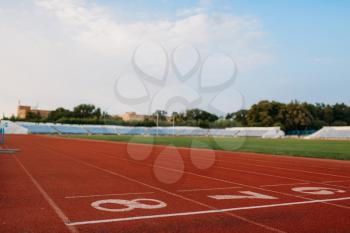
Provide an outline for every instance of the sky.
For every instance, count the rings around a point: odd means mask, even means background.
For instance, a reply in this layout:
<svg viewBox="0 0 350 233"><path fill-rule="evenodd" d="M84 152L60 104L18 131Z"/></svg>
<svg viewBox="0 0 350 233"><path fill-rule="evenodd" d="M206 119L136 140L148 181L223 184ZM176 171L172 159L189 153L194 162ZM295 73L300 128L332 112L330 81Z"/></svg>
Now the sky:
<svg viewBox="0 0 350 233"><path fill-rule="evenodd" d="M0 0L0 111L7 116L15 113L18 102L42 109L54 109L58 107L72 108L80 103L92 103L114 115L133 110L140 113L150 113L157 109L165 109L169 112L182 110L192 107L199 107L220 114L247 108L258 101L267 99L285 102L296 100L314 103L321 102L332 104L339 102L350 104L350 44L350 2L345 0L326 1L278 0L182 0L178 1L162 0L112 0Z"/></svg>

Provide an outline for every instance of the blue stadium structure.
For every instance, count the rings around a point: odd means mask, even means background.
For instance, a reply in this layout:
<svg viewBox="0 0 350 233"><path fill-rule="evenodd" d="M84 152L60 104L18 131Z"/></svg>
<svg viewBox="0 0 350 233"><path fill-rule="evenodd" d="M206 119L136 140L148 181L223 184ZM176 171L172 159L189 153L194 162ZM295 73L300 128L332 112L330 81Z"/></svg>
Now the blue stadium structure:
<svg viewBox="0 0 350 233"><path fill-rule="evenodd" d="M237 128L239 127L222 129L205 129L197 127L140 127L124 126L102 125L77 125L63 124L43 123L21 122L9 122L8 123L11 127L9 128L11 134L11 129L15 133L47 134L76 134L99 135L149 135L156 136L154 135L165 136L204 136L227 137L269 137L271 138L284 136L284 132L278 127L247 127Z"/></svg>

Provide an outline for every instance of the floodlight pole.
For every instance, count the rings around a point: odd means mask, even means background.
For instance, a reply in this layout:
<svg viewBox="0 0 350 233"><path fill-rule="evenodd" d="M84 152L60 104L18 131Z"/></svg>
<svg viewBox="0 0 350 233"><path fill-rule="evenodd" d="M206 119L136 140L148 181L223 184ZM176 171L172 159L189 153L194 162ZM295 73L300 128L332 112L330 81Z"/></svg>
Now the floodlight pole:
<svg viewBox="0 0 350 233"><path fill-rule="evenodd" d="M157 127L156 130L156 134L158 137L158 133L159 121L159 113L157 113L156 126Z"/></svg>
<svg viewBox="0 0 350 233"><path fill-rule="evenodd" d="M175 136L175 117L173 114L173 120L172 118L173 122L173 136Z"/></svg>

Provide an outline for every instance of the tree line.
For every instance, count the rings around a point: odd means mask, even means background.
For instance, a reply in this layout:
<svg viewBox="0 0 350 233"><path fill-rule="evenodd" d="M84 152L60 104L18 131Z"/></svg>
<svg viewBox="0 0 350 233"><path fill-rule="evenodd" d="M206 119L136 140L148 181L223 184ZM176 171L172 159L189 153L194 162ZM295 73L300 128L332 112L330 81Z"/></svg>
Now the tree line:
<svg viewBox="0 0 350 233"><path fill-rule="evenodd" d="M25 121L36 122L66 123L69 124L103 124L118 125L141 126L151 127L156 125L158 120L159 126L170 126L174 124L178 126L194 126L204 128L221 128L242 126L245 127L264 127L279 126L283 131L300 130L317 130L325 126L345 126L350 125L350 107L343 103L339 103L332 105L319 103L315 104L295 101L286 104L275 101L269 101L265 100L252 105L249 109L245 109L230 113L225 116L219 116L204 110L196 108L187 110L183 112L174 112L170 114L163 110L158 110L141 121L124 122L119 116L111 116L106 112L95 106L90 104L81 104L70 110L61 107L49 113L48 117L45 118L34 112L27 114ZM20 120L12 116L10 120L16 121Z"/></svg>
<svg viewBox="0 0 350 233"><path fill-rule="evenodd" d="M312 104L304 102L293 101L287 104L282 103L275 101L269 101L265 100L253 105L247 110L242 110L227 115L225 119L231 119L239 124L243 126L255 126L259 127L280 126L284 131L297 130L317 130L325 126L346 126L350 125L350 107L343 103L339 103L332 105L327 105L322 103Z"/></svg>

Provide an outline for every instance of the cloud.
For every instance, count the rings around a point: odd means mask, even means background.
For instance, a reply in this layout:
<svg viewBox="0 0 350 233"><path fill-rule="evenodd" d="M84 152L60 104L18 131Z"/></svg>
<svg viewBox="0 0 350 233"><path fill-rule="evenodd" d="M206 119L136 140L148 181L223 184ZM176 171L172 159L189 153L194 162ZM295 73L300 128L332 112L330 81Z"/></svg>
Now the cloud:
<svg viewBox="0 0 350 233"><path fill-rule="evenodd" d="M14 106L19 98L25 103L34 104L39 101L39 107L52 108L60 106L70 107L82 102L92 102L104 107L112 112L124 112L128 107L117 103L113 95L113 84L117 76L129 70L131 54L136 47L145 42L150 41L162 44L168 52L182 44L189 44L197 48L203 57L216 52L224 52L235 58L239 65L240 71L250 69L269 61L271 54L259 48L264 47L264 32L257 18L236 16L222 13L209 13L204 10L207 3L202 3L190 10L171 19L123 21L117 19L116 10L82 0L35 0L27 3L20 7L13 4L7 13L3 8L0 18L0 48L2 52L0 56L0 62L5 68L0 69L0 78L2 82L5 76L8 89L1 94L1 98L6 100L3 109L8 113L13 113ZM148 55L156 60L159 56ZM159 60L154 62L159 65Z"/></svg>
<svg viewBox="0 0 350 233"><path fill-rule="evenodd" d="M153 40L164 44L170 49L183 42L190 43L196 47L206 52L224 51L232 55L242 62L242 65L255 63L256 61L260 63L263 56L269 56L258 50L256 44L263 38L264 34L257 19L245 17L237 17L225 14L217 14L211 15L205 12L201 6L209 4L208 1L201 1L200 7L190 9L180 17L175 20L156 20L129 22L122 23L114 21L108 10L100 6L90 5L81 0L37 0L36 4L56 16L62 23L78 43L96 51L108 53L127 52L134 49L137 45L147 40Z"/></svg>

